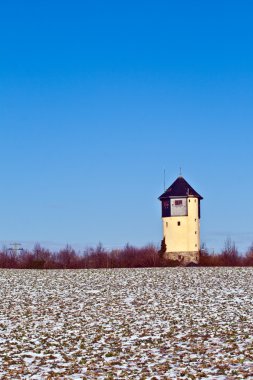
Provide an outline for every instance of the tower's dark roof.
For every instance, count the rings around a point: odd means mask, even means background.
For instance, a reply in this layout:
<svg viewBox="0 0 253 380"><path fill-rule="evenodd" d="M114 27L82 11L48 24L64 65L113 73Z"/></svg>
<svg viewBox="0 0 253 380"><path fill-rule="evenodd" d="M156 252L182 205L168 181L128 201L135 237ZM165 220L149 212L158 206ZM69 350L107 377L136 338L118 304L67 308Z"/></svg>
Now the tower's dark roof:
<svg viewBox="0 0 253 380"><path fill-rule="evenodd" d="M204 198L194 190L185 179L181 176L179 176L172 184L159 198L160 200L172 197L183 196L192 196L196 197L200 199Z"/></svg>

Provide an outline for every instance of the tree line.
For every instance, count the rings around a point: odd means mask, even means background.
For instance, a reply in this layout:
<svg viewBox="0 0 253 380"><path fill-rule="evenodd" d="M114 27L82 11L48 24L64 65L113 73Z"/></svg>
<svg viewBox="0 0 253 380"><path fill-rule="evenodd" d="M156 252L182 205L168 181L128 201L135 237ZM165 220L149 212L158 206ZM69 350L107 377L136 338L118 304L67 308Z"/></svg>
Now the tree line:
<svg viewBox="0 0 253 380"><path fill-rule="evenodd" d="M165 259L162 250L153 245L149 245L139 248L127 244L124 248L110 250L106 249L100 244L95 248L88 248L81 252L76 252L72 247L67 245L66 247L56 252L50 251L37 243L32 250L23 250L19 252L12 249L7 249L3 248L0 252L0 268L31 269L85 269L108 268L131 268L154 267L172 267L181 265L182 262ZM221 253L211 253L203 245L200 254L199 266L253 266L253 244L244 255L239 253L234 243L229 240L227 240Z"/></svg>

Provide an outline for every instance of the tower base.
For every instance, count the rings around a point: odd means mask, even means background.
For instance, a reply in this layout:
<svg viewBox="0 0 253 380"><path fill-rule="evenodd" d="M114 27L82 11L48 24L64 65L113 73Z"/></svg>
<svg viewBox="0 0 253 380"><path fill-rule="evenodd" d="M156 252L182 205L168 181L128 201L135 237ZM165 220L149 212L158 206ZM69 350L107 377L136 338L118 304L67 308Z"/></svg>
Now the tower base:
<svg viewBox="0 0 253 380"><path fill-rule="evenodd" d="M193 251L195 252L167 252L163 255L165 259L176 260L183 264L184 265L188 265L186 264L193 263L198 264L199 262L199 252L197 251Z"/></svg>

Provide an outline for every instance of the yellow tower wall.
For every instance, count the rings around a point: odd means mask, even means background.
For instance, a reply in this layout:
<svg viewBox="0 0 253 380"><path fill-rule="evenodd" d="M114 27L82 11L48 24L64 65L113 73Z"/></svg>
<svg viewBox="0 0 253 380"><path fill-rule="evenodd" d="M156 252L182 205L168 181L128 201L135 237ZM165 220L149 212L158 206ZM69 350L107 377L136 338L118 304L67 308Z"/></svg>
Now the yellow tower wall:
<svg viewBox="0 0 253 380"><path fill-rule="evenodd" d="M199 205L199 199L195 197L188 197L187 202L188 216L176 216L166 217L162 218L163 222L163 234L165 238L167 257L171 259L176 259L180 260L198 262L199 258L200 244L200 224L198 212Z"/></svg>

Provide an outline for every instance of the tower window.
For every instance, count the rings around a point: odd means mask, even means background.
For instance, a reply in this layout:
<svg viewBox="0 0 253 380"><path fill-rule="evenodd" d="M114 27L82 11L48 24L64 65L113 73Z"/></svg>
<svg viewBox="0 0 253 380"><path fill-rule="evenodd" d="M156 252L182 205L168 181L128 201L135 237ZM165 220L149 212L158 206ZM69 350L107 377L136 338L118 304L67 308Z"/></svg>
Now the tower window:
<svg viewBox="0 0 253 380"><path fill-rule="evenodd" d="M164 201L164 203L163 204L165 209L168 209L169 207L169 201Z"/></svg>
<svg viewBox="0 0 253 380"><path fill-rule="evenodd" d="M183 204L182 200L175 200L175 206L181 206Z"/></svg>
<svg viewBox="0 0 253 380"><path fill-rule="evenodd" d="M177 225L180 226L181 224L180 220L179 222L178 220Z"/></svg>
<svg viewBox="0 0 253 380"><path fill-rule="evenodd" d="M190 204L190 200L189 198L189 202Z"/></svg>
<svg viewBox="0 0 253 380"><path fill-rule="evenodd" d="M195 234L197 234L197 231L195 231Z"/></svg>

